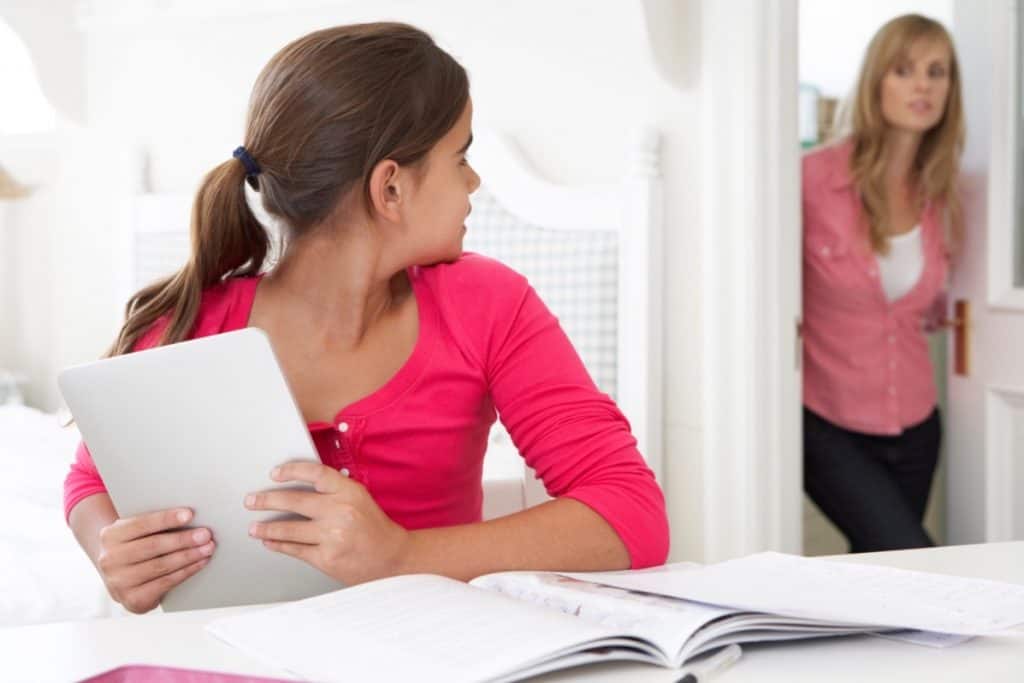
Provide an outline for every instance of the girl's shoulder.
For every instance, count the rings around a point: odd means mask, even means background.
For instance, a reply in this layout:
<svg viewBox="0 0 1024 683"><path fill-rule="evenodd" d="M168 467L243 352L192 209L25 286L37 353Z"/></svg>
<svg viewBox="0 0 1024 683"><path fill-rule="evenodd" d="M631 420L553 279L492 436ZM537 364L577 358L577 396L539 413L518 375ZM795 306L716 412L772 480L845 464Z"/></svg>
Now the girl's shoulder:
<svg viewBox="0 0 1024 683"><path fill-rule="evenodd" d="M227 278L203 290L194 328L192 338L201 337L242 328L247 325L257 286L261 276L244 276Z"/></svg>
<svg viewBox="0 0 1024 683"><path fill-rule="evenodd" d="M202 293L192 332L188 338L198 338L245 327L260 276L229 278L204 289ZM171 318L170 314L166 313L155 321L139 339L133 347L134 351L144 350L158 345Z"/></svg>
<svg viewBox="0 0 1024 683"><path fill-rule="evenodd" d="M453 262L418 268L416 274L430 290L444 325L452 334L455 342L466 354L482 366L486 366L520 319L524 309L532 301L530 285L525 277L499 261L476 253L466 252Z"/></svg>
<svg viewBox="0 0 1024 683"><path fill-rule="evenodd" d="M492 258L473 252L465 252L454 261L418 268L419 274L430 284L444 292L446 298L457 300L465 298L479 303L482 298L518 299L528 287L527 279L510 267Z"/></svg>
<svg viewBox="0 0 1024 683"><path fill-rule="evenodd" d="M203 290L200 305L200 312L205 311L210 312L228 307L235 304L241 304L250 305L262 275L254 276L239 276L227 278Z"/></svg>

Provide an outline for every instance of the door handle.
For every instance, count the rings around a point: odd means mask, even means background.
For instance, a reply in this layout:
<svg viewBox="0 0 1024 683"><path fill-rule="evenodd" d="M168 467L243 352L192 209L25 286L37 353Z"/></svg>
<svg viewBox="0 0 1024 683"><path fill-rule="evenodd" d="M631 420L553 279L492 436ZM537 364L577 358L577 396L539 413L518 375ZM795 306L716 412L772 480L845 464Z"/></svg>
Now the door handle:
<svg viewBox="0 0 1024 683"><path fill-rule="evenodd" d="M970 368L970 337L969 333L971 324L969 300L959 299L954 302L954 315L949 324L953 331L953 340L954 344L953 355L953 370L955 375L962 376L968 376Z"/></svg>

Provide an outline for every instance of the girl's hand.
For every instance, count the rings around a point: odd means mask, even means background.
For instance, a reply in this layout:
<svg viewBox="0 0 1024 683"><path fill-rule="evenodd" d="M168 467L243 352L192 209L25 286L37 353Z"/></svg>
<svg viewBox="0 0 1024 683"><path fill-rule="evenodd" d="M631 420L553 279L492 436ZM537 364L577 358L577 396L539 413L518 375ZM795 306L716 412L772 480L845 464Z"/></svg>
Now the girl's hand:
<svg viewBox="0 0 1024 683"><path fill-rule="evenodd" d="M198 572L208 563L215 546L209 528L178 529L192 519L192 512L186 508L153 512L130 518L119 519L100 530L100 551L96 560L96 565L111 597L133 613L145 613L156 607L168 591Z"/></svg>
<svg viewBox="0 0 1024 683"><path fill-rule="evenodd" d="M410 533L386 516L363 485L322 464L296 460L272 471L271 479L278 482L302 482L312 484L315 491L280 489L251 494L246 497L245 506L252 510L271 510L298 514L309 519L253 523L250 528L250 535L261 540L269 550L295 556L345 584L350 585L400 573L408 552Z"/></svg>

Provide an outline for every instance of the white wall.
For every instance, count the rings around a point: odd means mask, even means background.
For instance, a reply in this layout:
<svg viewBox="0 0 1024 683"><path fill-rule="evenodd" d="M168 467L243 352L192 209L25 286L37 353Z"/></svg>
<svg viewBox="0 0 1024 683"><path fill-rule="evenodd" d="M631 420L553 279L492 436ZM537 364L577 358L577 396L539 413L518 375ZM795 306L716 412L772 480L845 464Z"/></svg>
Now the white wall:
<svg viewBox="0 0 1024 683"><path fill-rule="evenodd" d="M50 409L59 401L53 381L59 367L95 358L111 340L123 301L110 263L120 249L116 200L109 188L126 182L124 158L136 142L152 150L151 185L156 191L190 190L205 170L228 157L241 138L245 103L258 70L279 47L305 32L331 24L394 18L417 24L434 34L470 71L477 120L514 135L540 172L559 183L605 182L619 177L627 153L628 129L647 124L662 131L666 196L666 449L664 481L673 529L673 557L701 558L701 405L700 220L697 74L700 51L700 0L558 0L525 0L515 3L450 0L412 1L263 3L254 11L250 3L106 0L83 4L97 13L85 22L84 51L87 131L75 134L53 192L32 220L10 220L19 262L40 258L15 276L20 313L18 341L12 360L34 373L30 399ZM288 11L265 10L267 6L288 6Z"/></svg>
<svg viewBox="0 0 1024 683"><path fill-rule="evenodd" d="M860 0L856 2L838 2L834 0L800 0L799 76L800 82L817 86L825 96L845 97L854 85L867 46L874 34L885 22L899 15L917 13L938 20L951 30L953 15L953 0Z"/></svg>

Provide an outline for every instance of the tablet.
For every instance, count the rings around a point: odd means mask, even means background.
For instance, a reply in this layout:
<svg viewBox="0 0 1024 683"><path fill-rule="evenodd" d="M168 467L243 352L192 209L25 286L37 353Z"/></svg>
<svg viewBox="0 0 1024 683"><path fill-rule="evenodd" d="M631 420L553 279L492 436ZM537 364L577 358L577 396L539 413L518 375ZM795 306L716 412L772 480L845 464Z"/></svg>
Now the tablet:
<svg viewBox="0 0 1024 683"><path fill-rule="evenodd" d="M290 460L321 461L273 352L268 336L256 327L236 331L132 353L66 369L58 376L58 384L120 517L177 507L193 508L192 526L209 527L218 546L206 567L167 593L162 603L165 612L300 599L343 587L318 570L295 558L270 551L247 533L251 522L284 518L282 513L246 510L242 501L249 492L283 487L269 479L272 468Z"/></svg>

